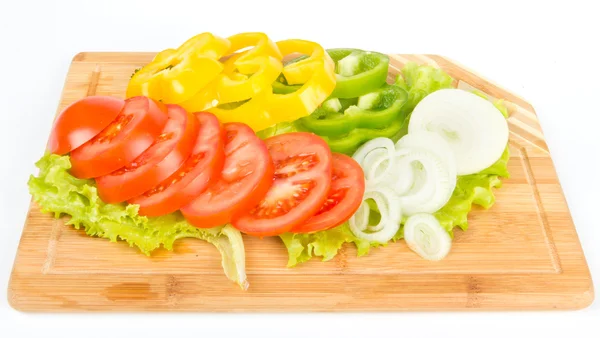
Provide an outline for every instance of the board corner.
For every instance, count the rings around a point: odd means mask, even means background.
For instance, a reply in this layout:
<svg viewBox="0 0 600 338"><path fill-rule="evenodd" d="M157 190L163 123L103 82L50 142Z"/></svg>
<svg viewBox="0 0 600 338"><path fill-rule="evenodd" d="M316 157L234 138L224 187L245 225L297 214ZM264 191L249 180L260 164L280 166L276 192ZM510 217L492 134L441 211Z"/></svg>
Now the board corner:
<svg viewBox="0 0 600 338"><path fill-rule="evenodd" d="M73 56L71 60L72 64L74 62L84 61L86 59L88 52L79 52Z"/></svg>

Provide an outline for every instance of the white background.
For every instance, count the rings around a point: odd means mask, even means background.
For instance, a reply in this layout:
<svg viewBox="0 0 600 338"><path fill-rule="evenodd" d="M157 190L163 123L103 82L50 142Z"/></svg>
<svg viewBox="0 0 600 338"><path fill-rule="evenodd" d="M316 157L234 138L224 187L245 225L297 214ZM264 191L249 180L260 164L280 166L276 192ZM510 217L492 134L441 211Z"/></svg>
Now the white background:
<svg viewBox="0 0 600 338"><path fill-rule="evenodd" d="M42 154L72 56L81 51L155 51L176 46L193 35L205 31L224 36L245 31L264 31L274 39L299 38L317 41L327 48L350 47L400 53L433 53L449 56L528 100L536 108L598 290L600 275L600 227L598 212L600 208L599 159L600 72L598 47L600 24L593 1L497 1L492 2L440 1L346 1L304 0L264 2L260 1L110 1L2 1L0 8L0 93L1 97L0 166L0 292L5 292L30 198L26 186L28 176L34 172L33 164ZM581 312L538 312L354 314L259 314L81 315L23 314L10 309L4 296L0 298L0 337L17 337L32 331L52 337L180 336L192 337L269 336L336 337L377 335L387 332L390 336L489 337L524 334L535 336L597 336L600 316L600 300Z"/></svg>

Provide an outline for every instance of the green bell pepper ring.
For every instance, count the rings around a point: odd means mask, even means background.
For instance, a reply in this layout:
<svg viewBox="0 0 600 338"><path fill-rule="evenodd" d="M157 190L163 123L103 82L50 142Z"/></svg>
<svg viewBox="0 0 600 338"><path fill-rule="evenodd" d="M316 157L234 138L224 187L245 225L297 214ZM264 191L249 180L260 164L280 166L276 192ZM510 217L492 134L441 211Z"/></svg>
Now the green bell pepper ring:
<svg viewBox="0 0 600 338"><path fill-rule="evenodd" d="M273 93L276 94L289 94L295 92L303 86L299 85L288 85L283 83L279 81L275 81L272 83Z"/></svg>
<svg viewBox="0 0 600 338"><path fill-rule="evenodd" d="M336 86L331 96L339 98L351 98L360 96L372 91L382 86L386 81L388 75L389 57L384 54L354 49L327 49L328 53L336 64Z"/></svg>
<svg viewBox="0 0 600 338"><path fill-rule="evenodd" d="M400 117L402 109L408 98L407 92L403 89L397 86L387 84L382 87L372 92L366 94L353 101L346 99L339 100L343 109L342 112L325 109L323 105L310 115L299 120L302 125L309 130L319 135L328 136L336 136L346 134L357 128L374 129L381 129L387 127ZM348 107L343 107L349 103L353 103Z"/></svg>
<svg viewBox="0 0 600 338"><path fill-rule="evenodd" d="M335 63L336 81L336 86L330 97L343 98L354 98L363 95L380 87L385 83L388 75L389 59L387 55L375 52L370 52L357 49L327 49L328 53ZM280 94L290 93L299 89L300 85L288 85L284 76L282 75L273 84L273 92ZM308 56L302 55L285 63L286 65L292 63L300 61Z"/></svg>
<svg viewBox="0 0 600 338"><path fill-rule="evenodd" d="M406 122L406 118L398 118L385 128L379 129L368 129L358 128L351 131L347 134L340 136L333 137L321 136L328 144L332 152L337 152L352 156L361 145L370 140L379 137L384 137L392 139L395 142L407 133Z"/></svg>

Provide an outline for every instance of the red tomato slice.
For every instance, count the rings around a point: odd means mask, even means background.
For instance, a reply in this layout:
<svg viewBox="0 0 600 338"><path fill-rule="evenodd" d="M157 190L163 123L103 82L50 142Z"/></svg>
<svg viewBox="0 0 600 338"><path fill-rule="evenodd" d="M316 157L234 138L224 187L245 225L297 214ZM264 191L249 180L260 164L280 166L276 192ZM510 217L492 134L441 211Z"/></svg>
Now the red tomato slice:
<svg viewBox="0 0 600 338"><path fill-rule="evenodd" d="M301 233L306 233L319 231L329 229L340 225L347 221L358 209L362 202L365 189L365 185L364 172L358 163L350 157L339 153L333 153L332 183L326 200L317 213L305 222L293 228L290 232Z"/></svg>
<svg viewBox="0 0 600 338"><path fill-rule="evenodd" d="M125 105L125 101L119 98L104 96L90 96L79 100L73 103L64 109L55 120L49 140L48 145L48 150L54 154L63 155L79 147L97 135L113 121L119 114Z"/></svg>
<svg viewBox="0 0 600 338"><path fill-rule="evenodd" d="M154 143L132 162L121 168L107 175L96 178L100 198L107 203L119 203L140 195L157 185L177 171L189 156L198 134L199 124L197 119L178 105L167 104L168 114L168 120L161 134L155 139Z"/></svg>
<svg viewBox="0 0 600 338"><path fill-rule="evenodd" d="M199 124L199 130L191 154L176 172L151 189L128 201L131 204L139 204L139 215L150 216L158 216L175 212L205 191L208 185L219 177L225 159L224 146L225 134L216 116L209 113L201 112L194 115Z"/></svg>
<svg viewBox="0 0 600 338"><path fill-rule="evenodd" d="M311 133L298 132L278 135L265 140L275 166L274 182L264 199L254 206L251 211L233 219L232 223L234 227L245 233L258 236L269 236L281 234L303 223L320 209L326 199L331 185L332 163L332 156L329 148L323 139Z"/></svg>
<svg viewBox="0 0 600 338"><path fill-rule="evenodd" d="M226 135L225 148L225 163L219 179L215 183L210 185L207 190L187 205L181 208L181 212L190 223L198 227L208 228L229 223L234 216L249 211L257 201L263 198L269 189L273 181L273 164L265 143L257 137L251 128L241 123L228 123L224 125Z"/></svg>
<svg viewBox="0 0 600 338"><path fill-rule="evenodd" d="M139 96L127 99L124 107L120 114L105 128L96 136L71 153L71 173L78 178L93 178L106 175L132 162L151 145L160 134L167 121L166 107L160 103L146 97Z"/></svg>

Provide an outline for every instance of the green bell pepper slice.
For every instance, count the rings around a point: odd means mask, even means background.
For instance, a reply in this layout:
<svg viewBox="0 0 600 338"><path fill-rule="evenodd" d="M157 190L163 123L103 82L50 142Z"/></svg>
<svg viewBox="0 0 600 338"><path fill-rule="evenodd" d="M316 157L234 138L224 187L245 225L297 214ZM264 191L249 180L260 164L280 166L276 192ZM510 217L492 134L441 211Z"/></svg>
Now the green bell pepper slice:
<svg viewBox="0 0 600 338"><path fill-rule="evenodd" d="M310 115L300 119L299 122L309 130L319 135L328 136L335 136L347 134L353 130L358 128L373 129L380 129L385 128L401 117L402 108L408 99L408 95L406 91L398 86L387 84L376 90L366 94L356 99L329 99L332 100L339 100L343 111L335 111L326 108L327 101L314 112Z"/></svg>
<svg viewBox="0 0 600 338"><path fill-rule="evenodd" d="M337 152L352 156L361 145L372 139L379 137L384 137L392 139L394 142L398 141L401 137L407 134L407 127L406 118L398 118L385 128L379 129L368 129L358 128L351 131L347 134L339 136L330 137L319 135L321 137L327 142L332 152Z"/></svg>
<svg viewBox="0 0 600 338"><path fill-rule="evenodd" d="M356 49L327 49L328 53L335 63L336 86L330 97L343 98L354 98L370 92L380 87L385 84L388 75L389 57L384 54ZM285 78L282 74L273 84L273 92L277 94L285 94L293 92L299 89L301 85L288 85ZM303 55L286 62L285 65L303 60L308 56Z"/></svg>
<svg viewBox="0 0 600 338"><path fill-rule="evenodd" d="M275 81L272 83L273 93L276 94L289 94L295 92L303 86L299 85L288 85L280 81ZM283 77L283 75L280 76Z"/></svg>
<svg viewBox="0 0 600 338"><path fill-rule="evenodd" d="M339 98L352 98L360 96L370 92L382 86L386 81L388 75L389 57L384 54L354 49L327 49L328 53L335 63L336 82L336 86L331 96Z"/></svg>
<svg viewBox="0 0 600 338"><path fill-rule="evenodd" d="M352 156L361 145L370 140L377 137L386 137L391 139L395 142L408 133L408 120L407 116L403 115L384 128L378 129L365 129L361 128L355 129L346 134L332 137L315 134L324 139L329 146L332 152L337 152ZM257 136L263 140L276 135L294 132L311 132L297 120L290 122L283 122L263 130L257 132Z"/></svg>

